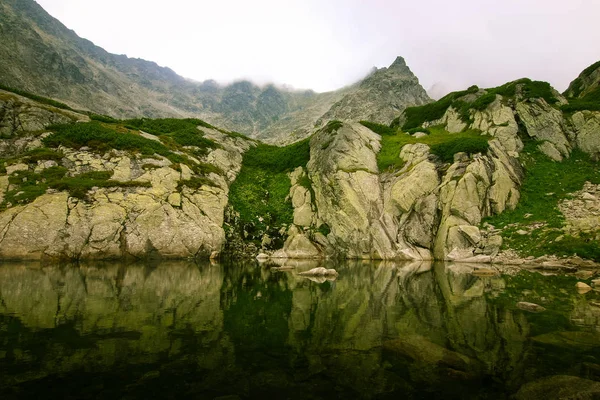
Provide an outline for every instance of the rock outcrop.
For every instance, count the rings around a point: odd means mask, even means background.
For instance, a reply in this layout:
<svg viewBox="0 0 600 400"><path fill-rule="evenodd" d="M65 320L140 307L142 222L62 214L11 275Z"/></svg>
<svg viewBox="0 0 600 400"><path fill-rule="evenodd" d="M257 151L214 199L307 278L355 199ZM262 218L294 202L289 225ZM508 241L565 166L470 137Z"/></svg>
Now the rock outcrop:
<svg viewBox="0 0 600 400"><path fill-rule="evenodd" d="M469 261L487 261L498 252L500 237L487 237L478 227L484 217L516 207L523 170L516 158L510 155L499 139L491 140L488 154L459 155L450 166L440 163L425 144L410 144L403 147L399 156L404 162L403 168L396 172L379 174L376 157L380 149L380 136L359 124L344 124L335 131L321 130L311 139L311 158L307 168L315 199L310 218L315 230L325 224L330 230L325 239L319 239L320 256L335 255L352 258L393 259L447 259ZM282 252L288 254L296 237L305 234L295 227ZM299 202L294 202L296 214L300 211Z"/></svg>
<svg viewBox="0 0 600 400"><path fill-rule="evenodd" d="M193 182L200 177L184 164L175 164L164 157L156 154L150 157L126 151L91 152L90 150L59 147L60 160L30 162L24 161L6 166L6 175L0 177L0 201L4 209L0 209L0 259L40 259L44 258L97 259L130 257L141 258L153 257L174 258L205 256L221 251L224 243L223 216L228 200L228 189L241 167L243 153L252 144L248 140L203 127L203 136L217 144L202 160L216 171L227 171L222 173L210 172L199 185ZM16 192L14 183L24 174L39 173L49 168L64 168L69 176L80 176L91 173L108 172L112 184L101 187L93 187L81 198L73 196L67 191L49 189L31 202L21 205L7 202L6 195L9 191ZM25 149L36 148L42 145L38 137L25 133L11 140L4 140L10 150L15 148L14 143L22 141ZM22 125L22 129L44 127L40 125Z"/></svg>

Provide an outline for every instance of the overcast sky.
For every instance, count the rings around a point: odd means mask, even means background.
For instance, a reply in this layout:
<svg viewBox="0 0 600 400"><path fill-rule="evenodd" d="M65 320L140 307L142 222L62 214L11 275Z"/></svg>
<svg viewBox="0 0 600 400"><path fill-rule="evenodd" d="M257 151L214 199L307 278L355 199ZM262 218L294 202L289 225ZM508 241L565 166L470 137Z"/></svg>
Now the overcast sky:
<svg viewBox="0 0 600 400"><path fill-rule="evenodd" d="M272 82L321 91L336 89L359 79L374 66L381 67L390 65L397 55L402 55L426 89L439 82L448 90L462 89L471 85L494 86L522 77L548 81L561 91L587 66L600 59L600 0L252 0L36 0L52 15L79 34L110 52L143 58L171 68L181 75L197 80L214 79L223 83L246 77L258 83Z"/></svg>

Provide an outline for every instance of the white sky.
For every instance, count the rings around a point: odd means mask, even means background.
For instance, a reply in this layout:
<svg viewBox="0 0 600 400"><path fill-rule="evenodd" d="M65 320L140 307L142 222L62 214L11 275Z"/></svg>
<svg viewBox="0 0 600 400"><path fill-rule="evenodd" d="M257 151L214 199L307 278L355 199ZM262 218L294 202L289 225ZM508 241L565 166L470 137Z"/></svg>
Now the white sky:
<svg viewBox="0 0 600 400"><path fill-rule="evenodd" d="M389 66L397 55L402 55L426 89L438 81L449 90L463 89L471 85L494 86L522 77L548 81L561 92L586 67L600 59L600 0L257 0L36 0L52 15L83 37L111 52L150 60L171 68L181 75L197 80L214 79L224 83L245 77L258 83L272 82L321 91L332 90L356 81L374 67Z"/></svg>

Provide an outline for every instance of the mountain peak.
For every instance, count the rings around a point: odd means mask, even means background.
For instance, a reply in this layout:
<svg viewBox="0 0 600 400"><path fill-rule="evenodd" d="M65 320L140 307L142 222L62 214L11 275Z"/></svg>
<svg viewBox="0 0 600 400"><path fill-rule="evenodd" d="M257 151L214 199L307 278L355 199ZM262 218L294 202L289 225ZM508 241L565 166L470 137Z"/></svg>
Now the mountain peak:
<svg viewBox="0 0 600 400"><path fill-rule="evenodd" d="M404 58L400 56L397 56L397 57L393 63L391 64L389 68L406 68L407 66L407 65Z"/></svg>

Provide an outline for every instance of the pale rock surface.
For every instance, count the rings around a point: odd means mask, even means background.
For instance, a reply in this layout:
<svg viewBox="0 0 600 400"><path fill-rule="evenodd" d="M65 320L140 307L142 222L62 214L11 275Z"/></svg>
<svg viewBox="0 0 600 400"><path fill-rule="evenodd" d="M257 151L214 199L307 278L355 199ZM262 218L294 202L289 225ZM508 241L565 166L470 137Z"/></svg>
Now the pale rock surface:
<svg viewBox="0 0 600 400"><path fill-rule="evenodd" d="M496 100L489 105L484 111L476 111L473 116L473 122L470 128L480 130L489 134L499 139L499 142L507 152L517 153L521 151L523 147L523 143L518 136L518 125L515 119L513 110L509 107L502 104L502 97L497 95Z"/></svg>
<svg viewBox="0 0 600 400"><path fill-rule="evenodd" d="M576 143L579 148L585 152L591 155L593 159L598 160L600 157L600 112L582 111L574 114L571 119L572 124L576 134Z"/></svg>
<svg viewBox="0 0 600 400"><path fill-rule="evenodd" d="M536 140L543 141L543 144L539 146L540 150L551 158L556 161L561 161L565 157L569 157L572 147L568 139L568 134L569 130L561 112L551 106L542 99L537 99L532 102L519 102L516 106L516 110L519 117L525 126L529 135Z"/></svg>

